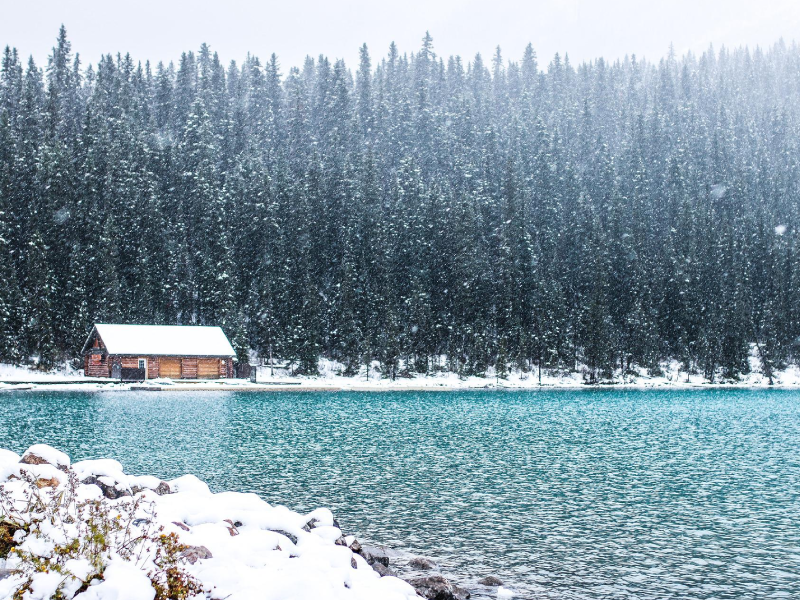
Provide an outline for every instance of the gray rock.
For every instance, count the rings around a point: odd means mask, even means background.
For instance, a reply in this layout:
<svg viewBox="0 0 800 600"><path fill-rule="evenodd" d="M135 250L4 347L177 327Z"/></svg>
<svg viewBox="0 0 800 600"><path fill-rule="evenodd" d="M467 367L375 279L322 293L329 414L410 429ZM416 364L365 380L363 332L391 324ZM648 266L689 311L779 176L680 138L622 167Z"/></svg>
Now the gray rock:
<svg viewBox="0 0 800 600"><path fill-rule="evenodd" d="M159 495L164 495L172 493L169 486L165 481L161 481L157 487L153 489L136 486L131 486L131 491L133 495L140 493L146 490L146 489L154 492Z"/></svg>
<svg viewBox="0 0 800 600"><path fill-rule="evenodd" d="M364 557L368 564L372 566L376 564L381 564L385 567L389 567L389 556L386 551L381 548L374 546L362 545L360 554Z"/></svg>
<svg viewBox="0 0 800 600"><path fill-rule="evenodd" d="M309 532L316 527L317 523L319 523L319 519L313 518L307 522L306 525L304 525L302 529L305 531Z"/></svg>
<svg viewBox="0 0 800 600"><path fill-rule="evenodd" d="M371 564L372 569L376 572L382 577L387 576L396 576L395 572L387 566L380 562L375 562Z"/></svg>
<svg viewBox="0 0 800 600"><path fill-rule="evenodd" d="M105 484L92 474L81 482L87 485L97 485L101 490L104 496L109 499L116 499L132 495L131 491L124 489L120 489L115 486L110 486Z"/></svg>
<svg viewBox="0 0 800 600"><path fill-rule="evenodd" d="M289 539L292 543L296 545L298 540L296 536L290 533L283 530L270 530L272 531L279 534L284 536Z"/></svg>
<svg viewBox="0 0 800 600"><path fill-rule="evenodd" d="M198 560L205 559L209 559L213 557L209 549L204 546L189 546L188 548L181 552L181 556L191 564L195 564Z"/></svg>
<svg viewBox="0 0 800 600"><path fill-rule="evenodd" d="M431 575L427 576L408 580L406 581L416 590L419 595L428 600L460 600L455 593L454 586L446 579L440 575Z"/></svg>
<svg viewBox="0 0 800 600"><path fill-rule="evenodd" d="M454 585L453 586L453 593L455 597L459 600L467 600L471 597L471 593L467 589Z"/></svg>
<svg viewBox="0 0 800 600"><path fill-rule="evenodd" d="M478 584L490 587L495 587L502 586L503 582L498 578L494 576L490 575L478 580Z"/></svg>
<svg viewBox="0 0 800 600"><path fill-rule="evenodd" d="M414 557L408 563L411 568L418 570L432 570L436 568L435 563L430 559L423 557Z"/></svg>

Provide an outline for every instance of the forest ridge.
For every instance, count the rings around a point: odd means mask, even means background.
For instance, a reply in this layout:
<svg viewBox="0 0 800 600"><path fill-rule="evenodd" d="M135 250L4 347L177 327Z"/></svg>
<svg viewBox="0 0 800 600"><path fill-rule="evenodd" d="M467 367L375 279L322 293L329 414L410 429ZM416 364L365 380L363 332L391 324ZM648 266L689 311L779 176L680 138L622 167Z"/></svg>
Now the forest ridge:
<svg viewBox="0 0 800 600"><path fill-rule="evenodd" d="M800 230L800 49L794 42L765 49L709 50L699 56L669 54L655 65L632 57L611 64L601 59L575 67L559 54L541 65L531 45L519 60L507 61L499 49L492 59L439 58L428 34L417 52L402 55L393 44L386 55L374 59L363 45L356 70L323 56L284 70L274 54L265 64L253 56L226 65L207 45L182 55L178 64L141 64L128 55L104 56L96 65L82 65L63 29L44 69L5 48L0 82L0 361L21 362L37 356L44 367L77 354L93 322L114 322L222 325L244 360L248 349L294 361L301 372L315 373L319 356L342 361L350 372L375 359L390 377L401 367L425 373L444 355L450 370L478 375L490 368L586 368L591 380L619 368L658 371L660 362L672 358L710 378L745 373L752 343L767 374L800 357Z"/></svg>

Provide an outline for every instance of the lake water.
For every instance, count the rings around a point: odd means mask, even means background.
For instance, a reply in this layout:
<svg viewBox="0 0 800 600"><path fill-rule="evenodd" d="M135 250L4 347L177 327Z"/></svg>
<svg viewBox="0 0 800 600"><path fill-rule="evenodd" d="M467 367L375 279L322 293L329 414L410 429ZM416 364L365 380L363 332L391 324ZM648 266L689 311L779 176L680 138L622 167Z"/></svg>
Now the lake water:
<svg viewBox="0 0 800 600"><path fill-rule="evenodd" d="M526 598L800 598L800 393L792 391L703 390L699 391L583 390L542 392L260 393L223 392L0 393L0 446L20 452L33 443L44 442L66 451L75 460L104 457L118 458L128 472L170 478L189 472L203 478L215 490L254 491L269 501L303 511L319 506L331 507L345 531L364 539L435 558L447 573L468 584L487 574L495 574Z"/></svg>

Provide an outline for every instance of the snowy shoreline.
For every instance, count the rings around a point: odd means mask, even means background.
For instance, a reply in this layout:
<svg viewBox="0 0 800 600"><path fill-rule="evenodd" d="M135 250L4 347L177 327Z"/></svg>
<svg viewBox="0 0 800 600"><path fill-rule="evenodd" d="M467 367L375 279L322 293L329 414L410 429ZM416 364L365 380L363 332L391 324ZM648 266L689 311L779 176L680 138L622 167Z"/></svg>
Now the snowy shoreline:
<svg viewBox="0 0 800 600"><path fill-rule="evenodd" d="M480 385L449 385L435 381L424 384L417 381L409 385L366 385L362 384L328 385L313 380L295 385L289 385L278 382L265 384L233 383L224 382L152 384L132 383L10 383L0 382L0 392L128 392L132 391L153 392L269 392L273 393L356 392L368 393L395 392L526 391L530 392L561 391L640 390L800 390L800 383L776 383L772 385L740 382L679 384L638 382L632 383L515 385L488 383Z"/></svg>
<svg viewBox="0 0 800 600"><path fill-rule="evenodd" d="M407 374L394 380L382 377L379 363L375 362L368 369L363 365L356 375L343 375L344 365L321 358L318 365L319 374L314 376L295 376L285 369L257 366L257 383L242 379L198 380L188 381L183 380L155 379L137 383L120 383L115 381L83 377L83 373L64 366L61 371L44 372L21 366L0 364L0 391L28 390L39 391L216 391L317 392L448 391L513 390L526 391L549 390L650 389L800 389L800 366L794 365L773 373L772 384L762 370L756 349L751 349L749 372L735 380L716 379L713 383L696 373L688 375L679 362L672 361L661 363L661 375L651 376L642 369L636 374L616 372L613 377L589 384L586 368L581 366L575 371L543 370L540 378L538 372L511 371L499 378L490 367L485 376L464 376L443 370L428 374Z"/></svg>
<svg viewBox="0 0 800 600"><path fill-rule="evenodd" d="M675 363L663 364L663 375L655 377L644 375L620 375L590 385L581 372L542 372L541 384L536 373L511 372L505 377L461 377L454 373L445 372L429 375L416 375L393 380L381 378L378 370L373 367L368 377L364 367L357 376L341 376L341 367L329 361L320 361L320 374L316 376L293 376L287 373L273 372L267 367L259 367L257 383L239 379L187 382L179 380L158 379L137 383L122 383L82 377L78 372L44 373L10 365L0 365L0 391L30 390L39 391L193 391L330 392L441 391L514 390L524 391L567 390L636 389L800 389L800 368L793 366L774 374L772 386L753 359L750 373L738 379L710 382L697 374L689 376Z"/></svg>
<svg viewBox="0 0 800 600"><path fill-rule="evenodd" d="M26 600L48 599L59 593L67 600L157 600L176 597L217 600L246 600L257 598L276 600L373 600L409 600L421 597L466 600L471 594L442 577L432 560L419 557L397 561L398 554L379 547L362 546L353 536L345 536L330 510L322 507L303 515L282 506L269 504L255 494L232 492L212 493L204 482L190 474L165 482L156 477L126 475L118 461L109 459L89 460L72 463L66 454L42 444L29 447L21 456L0 448L0 600L10 600L23 589ZM483 587L499 598L512 598L512 593L489 578ZM187 595L170 595L162 586L185 586ZM406 579L400 579L393 570L400 566Z"/></svg>

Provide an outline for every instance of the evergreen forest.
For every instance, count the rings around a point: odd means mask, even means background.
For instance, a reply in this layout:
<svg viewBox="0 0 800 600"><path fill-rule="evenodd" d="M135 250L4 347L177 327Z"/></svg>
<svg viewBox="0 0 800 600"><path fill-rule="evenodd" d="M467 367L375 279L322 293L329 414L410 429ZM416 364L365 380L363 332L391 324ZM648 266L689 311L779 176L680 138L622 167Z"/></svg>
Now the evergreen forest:
<svg viewBox="0 0 800 600"><path fill-rule="evenodd" d="M444 369L466 375L545 369L583 372L590 382L620 371L658 373L667 360L713 380L747 374L753 355L767 376L800 360L800 47L781 41L768 48L720 48L679 56L669 49L657 63L631 57L574 65L565 54L539 58L530 44L521 56L440 57L429 34L412 53L361 47L357 66L313 56L298 66L282 65L277 56L226 62L207 45L154 65L122 53L84 63L62 28L45 65L4 48L0 80L0 361L46 367L77 357L93 322L221 325L244 361L250 353L289 360L297 373L315 374L320 357L338 361L349 374L376 360L385 378Z"/></svg>

